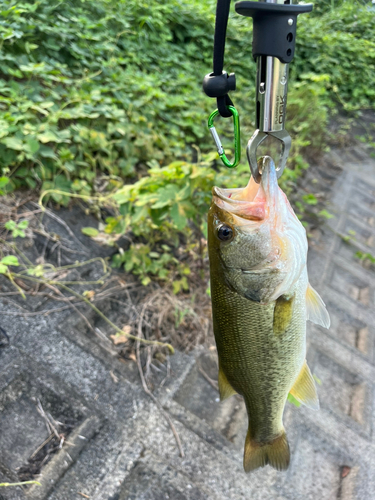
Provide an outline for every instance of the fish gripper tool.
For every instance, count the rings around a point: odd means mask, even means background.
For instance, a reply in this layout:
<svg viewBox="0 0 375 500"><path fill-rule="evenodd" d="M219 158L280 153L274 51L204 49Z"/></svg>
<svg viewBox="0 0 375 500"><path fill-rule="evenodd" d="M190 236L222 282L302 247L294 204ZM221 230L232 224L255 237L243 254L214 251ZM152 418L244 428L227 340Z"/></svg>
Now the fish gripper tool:
<svg viewBox="0 0 375 500"><path fill-rule="evenodd" d="M291 146L291 137L285 129L285 123L288 79L289 75L289 64L293 59L295 47L297 16L302 13L312 11L312 4L292 4L283 0L268 0L259 2L247 1L236 2L235 9L238 14L253 18L253 41L252 52L257 64L256 91L256 130L250 139L247 146L247 157L254 180L259 183L262 176L257 164L257 150L260 145L269 135L281 142L281 152L279 160L276 164L277 178L281 176L286 164Z"/></svg>

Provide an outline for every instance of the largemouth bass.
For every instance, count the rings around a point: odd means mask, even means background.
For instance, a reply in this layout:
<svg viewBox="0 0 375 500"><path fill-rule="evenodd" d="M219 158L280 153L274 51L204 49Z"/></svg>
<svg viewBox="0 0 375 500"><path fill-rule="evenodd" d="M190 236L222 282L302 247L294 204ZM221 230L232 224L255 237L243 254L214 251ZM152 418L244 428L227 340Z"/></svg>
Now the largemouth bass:
<svg viewBox="0 0 375 500"><path fill-rule="evenodd" d="M252 177L246 189L213 189L213 198L208 217L208 245L209 251L214 332L219 358L219 387L221 401L236 393L243 396L247 410L249 423L244 452L244 470L248 472L268 464L279 470L287 470L290 460L290 453L282 418L289 392L300 402L313 409L319 409L319 404L314 381L305 359L306 351L306 319L328 328L330 322L328 313L322 300L316 291L309 285L306 265L307 253L306 231L294 213L285 195L278 186L274 162L268 157L264 157L261 184L256 184Z"/></svg>

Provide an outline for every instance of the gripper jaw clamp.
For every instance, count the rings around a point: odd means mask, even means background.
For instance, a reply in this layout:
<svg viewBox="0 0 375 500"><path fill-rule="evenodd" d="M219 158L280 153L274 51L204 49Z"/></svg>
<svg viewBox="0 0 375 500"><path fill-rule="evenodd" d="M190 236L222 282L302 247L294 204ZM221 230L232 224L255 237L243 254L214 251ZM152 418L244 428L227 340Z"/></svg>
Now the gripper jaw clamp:
<svg viewBox="0 0 375 500"><path fill-rule="evenodd" d="M257 183L260 183L262 173L259 169L257 158L257 149L264 140L270 135L279 140L282 148L279 161L276 164L276 173L278 178L282 175L288 158L291 146L291 137L285 129L277 132L261 132L258 128L249 141L247 147L247 156L251 172L254 179Z"/></svg>

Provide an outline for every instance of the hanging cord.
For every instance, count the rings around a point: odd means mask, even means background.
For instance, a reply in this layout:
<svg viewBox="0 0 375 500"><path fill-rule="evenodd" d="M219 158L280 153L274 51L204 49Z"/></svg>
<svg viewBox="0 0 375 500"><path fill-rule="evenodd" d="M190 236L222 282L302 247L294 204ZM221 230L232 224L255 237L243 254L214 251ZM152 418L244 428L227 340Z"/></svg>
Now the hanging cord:
<svg viewBox="0 0 375 500"><path fill-rule="evenodd" d="M205 76L203 83L203 89L209 97L213 97L217 99L217 106L219 113L222 117L231 117L233 113L227 108L234 105L227 93L231 90L235 90L236 85L234 73L228 74L223 71L226 33L230 8L230 0L217 0L213 58L213 72Z"/></svg>

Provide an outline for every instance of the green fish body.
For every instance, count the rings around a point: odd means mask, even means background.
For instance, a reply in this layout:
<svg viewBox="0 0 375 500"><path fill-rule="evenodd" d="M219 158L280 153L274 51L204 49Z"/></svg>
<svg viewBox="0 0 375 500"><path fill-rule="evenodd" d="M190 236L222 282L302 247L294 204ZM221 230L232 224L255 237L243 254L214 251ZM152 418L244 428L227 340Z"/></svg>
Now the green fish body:
<svg viewBox="0 0 375 500"><path fill-rule="evenodd" d="M305 361L306 349L306 318L329 327L329 316L321 299L308 283L306 264L307 242L305 230L296 217L285 196L278 186L274 164L269 158L263 171L261 184L257 185L252 179L246 189L224 190L213 188L213 199L208 218L208 246L209 250L214 333L219 357L219 387L222 400L236 393L243 396L249 418L249 424L244 453L244 468L246 472L268 464L281 471L288 467L290 459L289 447L282 421L284 408L289 391L299 401L316 410L319 405L313 378Z"/></svg>

